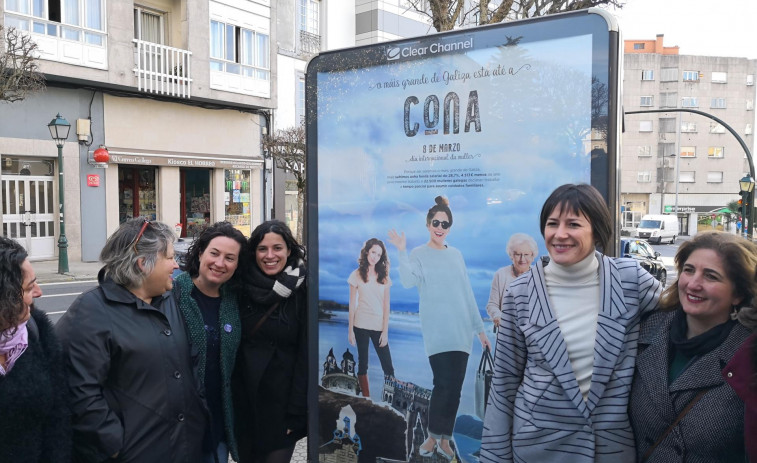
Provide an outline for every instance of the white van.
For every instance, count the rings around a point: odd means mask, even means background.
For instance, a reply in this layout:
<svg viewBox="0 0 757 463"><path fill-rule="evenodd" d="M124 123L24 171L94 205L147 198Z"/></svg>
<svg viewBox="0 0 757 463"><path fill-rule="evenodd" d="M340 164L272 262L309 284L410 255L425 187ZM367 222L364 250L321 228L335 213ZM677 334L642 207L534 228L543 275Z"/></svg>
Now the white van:
<svg viewBox="0 0 757 463"><path fill-rule="evenodd" d="M672 244L675 240L679 233L679 229L678 220L676 215L670 215L651 214L643 216L635 232L635 237L645 239L652 243L660 244L663 240L668 241Z"/></svg>

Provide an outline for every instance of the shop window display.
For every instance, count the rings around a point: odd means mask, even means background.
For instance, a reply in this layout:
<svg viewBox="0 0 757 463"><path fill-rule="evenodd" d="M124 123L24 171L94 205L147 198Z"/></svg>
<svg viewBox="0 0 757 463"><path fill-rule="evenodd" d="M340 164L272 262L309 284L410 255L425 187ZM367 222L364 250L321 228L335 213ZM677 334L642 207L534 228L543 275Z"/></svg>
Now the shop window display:
<svg viewBox="0 0 757 463"><path fill-rule="evenodd" d="M119 166L119 221L122 223L129 219L137 217L143 217L149 220L157 220L156 172L154 168L141 168L125 167Z"/></svg>
<svg viewBox="0 0 757 463"><path fill-rule="evenodd" d="M250 171L241 169L230 169L225 171L225 201L226 215L225 219L231 223L246 236L250 236L251 230L250 186Z"/></svg>

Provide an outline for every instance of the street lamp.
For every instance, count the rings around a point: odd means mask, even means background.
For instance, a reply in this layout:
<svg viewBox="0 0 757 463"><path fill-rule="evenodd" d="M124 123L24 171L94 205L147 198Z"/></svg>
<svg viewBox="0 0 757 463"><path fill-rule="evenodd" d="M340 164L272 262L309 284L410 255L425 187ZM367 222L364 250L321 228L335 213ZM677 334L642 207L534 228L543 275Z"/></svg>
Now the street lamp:
<svg viewBox="0 0 757 463"><path fill-rule="evenodd" d="M65 142L68 137L71 126L67 120L58 113L56 117L48 125L51 136L58 149L59 191L59 226L60 234L58 242L59 253L58 266L58 274L63 274L69 271L67 251L68 245L67 239L65 235L64 210L64 180L63 157L63 147Z"/></svg>
<svg viewBox="0 0 757 463"><path fill-rule="evenodd" d="M746 176L739 181L741 191L739 192L742 196L742 203L743 209L742 216L744 220L742 220L742 229L744 232L745 237L749 237L751 239L753 227L751 212L753 206L750 202L751 194L755 186L755 182L748 173ZM747 219L750 227L747 230Z"/></svg>

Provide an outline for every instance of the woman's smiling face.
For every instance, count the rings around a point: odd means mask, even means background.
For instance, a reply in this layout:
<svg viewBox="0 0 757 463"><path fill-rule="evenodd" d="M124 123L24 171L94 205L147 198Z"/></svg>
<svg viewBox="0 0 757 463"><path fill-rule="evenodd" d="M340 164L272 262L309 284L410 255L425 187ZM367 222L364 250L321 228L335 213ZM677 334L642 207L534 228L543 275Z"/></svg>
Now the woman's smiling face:
<svg viewBox="0 0 757 463"><path fill-rule="evenodd" d="M565 210L564 204L555 208L546 220L544 232L545 243L551 259L558 264L566 266L576 264L595 251L594 239L591 221L582 213Z"/></svg>
<svg viewBox="0 0 757 463"><path fill-rule="evenodd" d="M446 236L448 235L451 226L448 215L444 212L436 212L429 223L427 225L430 235L430 239L428 244L431 248L442 249L445 247Z"/></svg>

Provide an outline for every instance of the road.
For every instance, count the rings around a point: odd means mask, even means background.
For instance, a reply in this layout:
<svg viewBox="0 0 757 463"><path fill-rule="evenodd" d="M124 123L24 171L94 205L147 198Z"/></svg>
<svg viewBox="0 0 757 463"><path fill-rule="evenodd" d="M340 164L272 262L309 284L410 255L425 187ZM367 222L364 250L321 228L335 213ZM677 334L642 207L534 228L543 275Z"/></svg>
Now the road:
<svg viewBox="0 0 757 463"><path fill-rule="evenodd" d="M73 302L79 294L97 285L97 281L93 280L91 281L80 281L40 284L43 294L41 297L35 300L35 307L46 312L51 321L55 324L58 320Z"/></svg>
<svg viewBox="0 0 757 463"><path fill-rule="evenodd" d="M689 237L679 237L674 244L651 244L651 247L656 251L660 252L660 258L663 262L667 270L667 280L666 287L671 285L677 277L677 272L675 268L674 261L675 254L676 254L680 245L685 241L689 239Z"/></svg>

